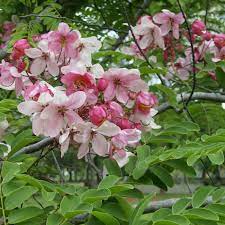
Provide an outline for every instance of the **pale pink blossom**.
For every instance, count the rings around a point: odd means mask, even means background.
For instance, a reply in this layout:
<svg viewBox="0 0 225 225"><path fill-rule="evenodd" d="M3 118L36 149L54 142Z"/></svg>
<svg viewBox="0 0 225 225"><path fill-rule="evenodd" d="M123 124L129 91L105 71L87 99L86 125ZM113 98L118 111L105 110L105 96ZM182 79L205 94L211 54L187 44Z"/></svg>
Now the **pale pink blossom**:
<svg viewBox="0 0 225 225"><path fill-rule="evenodd" d="M163 36L167 35L171 30L173 35L173 36L175 39L179 39L180 34L179 36L180 31L179 30L179 26L185 22L183 21L185 21L183 16L182 13L175 14L175 13L169 11L164 9L163 11L162 9L162 13L159 13L154 16L153 17L153 21L156 23L161 25L161 31Z"/></svg>
<svg viewBox="0 0 225 225"><path fill-rule="evenodd" d="M84 38L80 38L75 44L75 47L78 53L78 59L85 63L88 66L92 65L91 64L92 59L91 58L92 53L97 52L101 47L101 43L97 38L93 36L93 37Z"/></svg>
<svg viewBox="0 0 225 225"><path fill-rule="evenodd" d="M139 72L136 70L130 70L123 68L113 68L111 69L110 69L104 73L103 78L107 80L108 81L108 85L104 92L104 97L105 101L110 101L114 99L116 96L116 99L120 102L126 104L129 99L129 92L138 92L142 90L146 90L148 89L148 85L142 80L141 80Z"/></svg>
<svg viewBox="0 0 225 225"><path fill-rule="evenodd" d="M164 43L164 42L160 28L152 22L151 18L148 16L143 16L140 20L140 24L137 24L134 28L133 26L133 31L136 37L137 37L137 41L141 49L145 49L150 47L152 44L157 46L163 49L165 48Z"/></svg>
<svg viewBox="0 0 225 225"><path fill-rule="evenodd" d="M74 135L74 139L76 142L81 144L78 151L78 159L80 159L90 152L89 143L91 143L93 152L100 156L105 156L110 153L109 152L109 144L106 138L107 137L112 137L116 135L120 132L120 128L114 124L106 120L107 121L103 122L99 127L94 126L91 122L82 123L76 126L79 132L78 133Z"/></svg>
<svg viewBox="0 0 225 225"><path fill-rule="evenodd" d="M49 52L48 43L46 40L43 40L38 43L38 48L30 48L25 50L25 54L29 57L35 60L31 63L30 70L32 74L36 76L39 75L45 71L46 67L47 67L48 72L53 76L58 76L59 74L59 68L55 59L53 55Z"/></svg>
<svg viewBox="0 0 225 225"><path fill-rule="evenodd" d="M62 53L67 57L71 57L73 58L77 56L77 52L74 47L75 42L77 41L80 35L79 32L71 30L70 29L67 23L60 23L57 31L50 32L48 37L49 45L49 49L56 54L60 54Z"/></svg>
<svg viewBox="0 0 225 225"><path fill-rule="evenodd" d="M2 60L2 62L0 65L0 86L1 84L2 88L7 87L5 88L12 87L16 90L17 97L18 96L20 95L23 88L23 84L22 77L21 73L19 73L17 68L13 66L9 63Z"/></svg>

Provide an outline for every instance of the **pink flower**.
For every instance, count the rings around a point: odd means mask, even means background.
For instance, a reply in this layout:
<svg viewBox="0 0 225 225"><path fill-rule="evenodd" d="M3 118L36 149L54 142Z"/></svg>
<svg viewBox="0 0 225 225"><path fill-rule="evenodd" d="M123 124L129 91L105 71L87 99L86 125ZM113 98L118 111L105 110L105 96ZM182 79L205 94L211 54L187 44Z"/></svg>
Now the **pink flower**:
<svg viewBox="0 0 225 225"><path fill-rule="evenodd" d="M80 91L74 93L67 97L65 93L61 91L57 91L54 95L52 102L46 107L44 109L41 113L40 117L46 121L46 126L48 126L47 131L46 129L45 134L46 136L55 137L59 134L62 129L66 127L67 123L69 125L74 123L79 116L78 115L75 111L77 109L84 105L84 104L86 100L86 95L84 92Z"/></svg>
<svg viewBox="0 0 225 225"><path fill-rule="evenodd" d="M224 47L220 49L216 49L215 52L214 57L212 59L213 62L218 62L225 59L225 47Z"/></svg>
<svg viewBox="0 0 225 225"><path fill-rule="evenodd" d="M56 61L55 60L54 56L49 53L48 44L49 43L45 40L43 40L38 43L38 48L30 48L25 50L25 54L29 57L35 60L31 63L31 65L30 70L32 74L36 76L39 75L44 72L45 68L47 67L48 72L52 75L54 76L58 76L59 72L59 69Z"/></svg>
<svg viewBox="0 0 225 225"><path fill-rule="evenodd" d="M219 48L223 48L225 45L225 34L215 34L213 39L214 41L215 46Z"/></svg>
<svg viewBox="0 0 225 225"><path fill-rule="evenodd" d="M151 93L147 92L142 92L142 91L137 95L136 102L136 110L138 110L143 113L146 114L148 114L149 113L151 108L155 106L157 103L157 97Z"/></svg>
<svg viewBox="0 0 225 225"><path fill-rule="evenodd" d="M97 155L102 156L106 156L109 152L109 148L108 143L105 137L112 137L116 135L120 132L120 128L114 124L106 120L106 121L102 123L99 127L96 127L92 124L90 122L84 123L79 124L76 126L78 130L77 134L74 135L74 139L76 142L81 144L78 151L78 159L80 159L90 152L89 145L90 141L92 145L92 149Z"/></svg>
<svg viewBox="0 0 225 225"><path fill-rule="evenodd" d="M26 39L21 39L17 41L16 41L14 45L13 44L13 48L12 55L11 55L14 60L18 60L19 59L23 56L25 55L25 49L30 48L30 45Z"/></svg>
<svg viewBox="0 0 225 225"><path fill-rule="evenodd" d="M93 124L98 126L102 124L107 117L107 114L105 108L102 106L94 106L89 112L90 120Z"/></svg>
<svg viewBox="0 0 225 225"><path fill-rule="evenodd" d="M84 91L88 89L93 89L94 87L94 80L90 74L89 73L85 73L84 75L76 73L69 73L61 77L61 82L66 85L67 89L67 91L66 91L68 95L75 92L75 91L80 90Z"/></svg>
<svg viewBox="0 0 225 225"><path fill-rule="evenodd" d="M27 100L31 99L37 101L39 97L42 93L47 93L53 96L53 92L52 92L47 84L48 83L42 82L37 81L35 84L32 84L26 87L24 91L24 99Z"/></svg>
<svg viewBox="0 0 225 225"><path fill-rule="evenodd" d="M80 118L75 110L82 106L86 102L86 97L85 93L80 91L73 94L67 97L65 93L61 91L56 91L53 97L47 92L42 93L39 98L37 102L32 100L27 101L23 102L18 105L18 110L22 113L29 116L33 115L32 118L32 123L33 133L38 136L43 135L47 136L54 137L58 136L59 134L67 125L72 124L78 119Z"/></svg>
<svg viewBox="0 0 225 225"><path fill-rule="evenodd" d="M105 101L110 101L112 100L116 97L118 101L125 104L129 99L129 91L135 92L139 92L141 90L147 90L148 88L147 84L142 80L141 80L139 72L136 70L130 70L123 68L113 68L108 70L108 71L104 73L103 78L107 80L108 81L108 85L104 92L104 97Z"/></svg>
<svg viewBox="0 0 225 225"><path fill-rule="evenodd" d="M121 150L128 146L133 147L137 145L141 139L141 131L137 129L123 129L125 130L121 130L121 132L117 135L112 138L111 141L113 145L116 150Z"/></svg>
<svg viewBox="0 0 225 225"><path fill-rule="evenodd" d="M179 39L179 26L185 22L183 21L185 21L183 16L182 13L176 14L173 13L168 10L162 10L162 13L159 13L154 16L153 17L153 21L158 24L161 24L161 31L163 36L167 35L171 30L175 39Z"/></svg>
<svg viewBox="0 0 225 225"><path fill-rule="evenodd" d="M200 20L196 20L192 23L191 27L192 31L192 33L197 35L200 36L201 36L206 29L206 27L204 23Z"/></svg>
<svg viewBox="0 0 225 225"><path fill-rule="evenodd" d="M17 68L13 66L9 63L2 60L2 62L0 66L0 75L1 73L0 80L0 85L2 85L2 87L7 87L5 88L11 87L15 88L17 96L19 96L20 95L23 88L23 84L22 77L21 73L19 73Z"/></svg>
<svg viewBox="0 0 225 225"><path fill-rule="evenodd" d="M150 47L154 44L157 46L158 46L163 49L164 49L164 42L160 28L152 22L151 18L148 16L143 16L140 20L140 24L137 24L133 29L133 31L135 35L137 38L138 43L141 49L146 49Z"/></svg>
<svg viewBox="0 0 225 225"><path fill-rule="evenodd" d="M48 39L49 41L49 49L56 54L60 54L63 51L66 57L70 57L74 58L77 54L75 49L74 48L74 44L77 39L78 41L79 35L80 34L76 31L71 31L69 27L66 23L60 23L57 31L50 32L49 35Z"/></svg>

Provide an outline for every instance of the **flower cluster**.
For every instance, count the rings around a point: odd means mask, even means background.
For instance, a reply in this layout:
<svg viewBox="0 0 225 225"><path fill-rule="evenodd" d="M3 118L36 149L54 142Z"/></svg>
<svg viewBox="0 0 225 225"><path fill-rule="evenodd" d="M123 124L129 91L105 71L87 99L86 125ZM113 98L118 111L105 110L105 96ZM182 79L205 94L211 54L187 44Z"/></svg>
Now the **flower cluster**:
<svg viewBox="0 0 225 225"><path fill-rule="evenodd" d="M80 32L71 29L66 23L60 23L57 30L38 36L34 36L32 44L25 39L17 40L13 47L9 62L2 61L0 68L0 83L2 88L9 89L15 89L17 94L23 96L24 101L17 106L20 113L31 117L33 133L38 136L55 137L61 146L61 155L63 156L68 149L70 145L77 147L79 159L90 153L105 157L115 158L121 167L128 161L128 156L132 154L129 149L136 146L139 142L141 137L141 132L160 127L154 123L153 117L158 112L153 108L157 103L157 97L148 91L148 85L141 79L139 71L134 69L114 68L105 71L100 64L92 64L92 54L101 48L101 42L96 37L82 38Z"/></svg>
<svg viewBox="0 0 225 225"><path fill-rule="evenodd" d="M123 47L122 51L127 54L133 55L143 59L143 54L148 55L154 54L154 50L161 49L163 55L164 63L168 70L167 78L170 79L177 77L182 80L187 80L194 69L193 66L193 57L190 42L193 43L195 63L197 65L195 69L198 73L198 64L202 64L207 65L207 56L210 56L212 62L218 62L225 59L225 34L217 34L208 31L204 23L198 19L193 22L189 28L190 30L190 34L184 22L185 22L184 16L180 13L176 14L167 10L161 10L163 11L153 16L144 16L139 19L136 25L132 28L137 44L133 42L129 47ZM208 71L208 75L215 79L216 79L214 71ZM142 52L139 52L141 48Z"/></svg>

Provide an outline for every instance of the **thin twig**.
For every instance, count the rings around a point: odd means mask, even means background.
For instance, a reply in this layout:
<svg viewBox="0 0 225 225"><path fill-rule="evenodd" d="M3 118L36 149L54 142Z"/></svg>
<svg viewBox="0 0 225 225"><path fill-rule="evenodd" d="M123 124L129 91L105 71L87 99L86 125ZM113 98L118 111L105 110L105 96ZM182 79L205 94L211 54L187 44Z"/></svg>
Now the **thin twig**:
<svg viewBox="0 0 225 225"><path fill-rule="evenodd" d="M206 3L205 13L204 22L207 27L207 20L209 8L209 0L206 0L206 1L205 5Z"/></svg>
<svg viewBox="0 0 225 225"><path fill-rule="evenodd" d="M2 214L4 225L7 225L6 216L4 206L3 196L2 189L2 176L0 173L0 198L1 204Z"/></svg>
<svg viewBox="0 0 225 225"><path fill-rule="evenodd" d="M63 183L65 182L65 180L61 169L57 159L53 151L51 151L53 158L54 161L57 169L60 177Z"/></svg>
<svg viewBox="0 0 225 225"><path fill-rule="evenodd" d="M87 161L89 165L93 168L97 175L99 179L102 179L103 178L101 170L98 168L92 160L91 156L88 154L87 157Z"/></svg>
<svg viewBox="0 0 225 225"><path fill-rule="evenodd" d="M126 7L125 6L123 2L122 6L123 4L124 13L126 20L128 24L128 26L134 41L139 51L144 58L147 63L150 67L151 68L153 68L152 64L149 61L147 57L143 51L138 43L138 42L133 31L129 17L127 13ZM164 83L164 82L160 75L158 73L157 75L160 80L163 85Z"/></svg>
<svg viewBox="0 0 225 225"><path fill-rule="evenodd" d="M193 93L194 94L196 86L196 64L195 60L194 47L192 39L192 35L191 30L188 23L187 18L184 12L180 2L181 1L177 0L178 5L185 21L186 27L188 32L189 40L191 47L192 62L193 70L193 83L191 92L189 97L186 102L186 105L187 107L192 98Z"/></svg>

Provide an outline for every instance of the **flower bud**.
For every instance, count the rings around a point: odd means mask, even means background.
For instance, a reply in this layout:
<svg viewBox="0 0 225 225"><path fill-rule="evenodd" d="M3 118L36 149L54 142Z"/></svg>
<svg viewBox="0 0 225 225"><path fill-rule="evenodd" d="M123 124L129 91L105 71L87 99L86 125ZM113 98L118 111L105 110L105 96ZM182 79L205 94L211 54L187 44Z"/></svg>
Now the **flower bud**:
<svg viewBox="0 0 225 225"><path fill-rule="evenodd" d="M108 84L108 81L106 79L102 78L101 78L98 80L97 87L99 91L103 91L107 88Z"/></svg>
<svg viewBox="0 0 225 225"><path fill-rule="evenodd" d="M93 124L98 126L102 124L102 122L106 119L107 115L107 114L103 106L94 106L90 111L89 113L90 119Z"/></svg>
<svg viewBox="0 0 225 225"><path fill-rule="evenodd" d="M203 32L204 31L206 30L206 27L204 23L200 20L195 20L192 24L192 26L191 26L193 34L199 35L200 36Z"/></svg>
<svg viewBox="0 0 225 225"><path fill-rule="evenodd" d="M126 118L122 118L124 119L120 119L117 123L118 126L122 129L129 129L133 128L133 123L129 120Z"/></svg>
<svg viewBox="0 0 225 225"><path fill-rule="evenodd" d="M137 97L136 102L136 109L140 111L145 114L148 114L149 113L151 108L157 103L157 99L156 96L151 93L147 92L140 92Z"/></svg>

